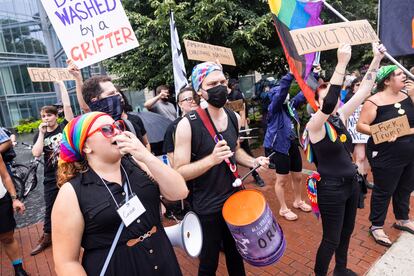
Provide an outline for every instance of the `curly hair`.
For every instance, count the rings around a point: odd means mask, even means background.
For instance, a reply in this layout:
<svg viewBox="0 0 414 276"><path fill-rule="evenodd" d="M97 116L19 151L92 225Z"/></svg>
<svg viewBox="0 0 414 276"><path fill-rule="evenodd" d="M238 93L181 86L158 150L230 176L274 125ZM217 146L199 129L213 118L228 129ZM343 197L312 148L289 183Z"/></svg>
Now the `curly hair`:
<svg viewBox="0 0 414 276"><path fill-rule="evenodd" d="M85 101L88 105L90 104L93 98L95 98L99 97L102 93L103 92L100 83L107 82L111 82L112 80L109 76L99 75L98 76L94 76L90 78L85 81L82 87L82 94Z"/></svg>
<svg viewBox="0 0 414 276"><path fill-rule="evenodd" d="M60 189L60 187L64 186L62 185L69 181L75 177L79 174L88 171L89 167L87 161L85 160L81 162L73 162L69 163L62 160L59 160L58 164L57 177L57 185Z"/></svg>

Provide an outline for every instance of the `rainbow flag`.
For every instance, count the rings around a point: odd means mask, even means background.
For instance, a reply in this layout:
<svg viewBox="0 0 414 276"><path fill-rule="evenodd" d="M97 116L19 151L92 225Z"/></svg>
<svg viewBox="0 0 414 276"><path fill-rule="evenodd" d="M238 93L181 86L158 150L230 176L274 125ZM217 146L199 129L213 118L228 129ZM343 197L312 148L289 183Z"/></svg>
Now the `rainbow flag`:
<svg viewBox="0 0 414 276"><path fill-rule="evenodd" d="M311 73L312 71L312 67L315 57L315 53L299 55L296 49L289 31L292 30L314 26L321 25L322 22L319 16L323 6L323 1L278 0L269 0L269 4L277 32L285 53L289 65L296 79L307 100L316 111L317 109L314 99L314 92L317 87L317 82Z"/></svg>

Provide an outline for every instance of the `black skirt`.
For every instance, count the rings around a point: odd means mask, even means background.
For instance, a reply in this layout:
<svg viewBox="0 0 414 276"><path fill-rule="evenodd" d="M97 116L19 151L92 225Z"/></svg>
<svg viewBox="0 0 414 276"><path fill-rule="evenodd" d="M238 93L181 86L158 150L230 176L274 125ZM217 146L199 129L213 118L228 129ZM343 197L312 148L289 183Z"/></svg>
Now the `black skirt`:
<svg viewBox="0 0 414 276"><path fill-rule="evenodd" d="M14 218L13 212L12 201L10 195L7 193L4 197L0 199L0 222L1 220L0 227L0 234L6 233L14 230L16 226L16 222Z"/></svg>

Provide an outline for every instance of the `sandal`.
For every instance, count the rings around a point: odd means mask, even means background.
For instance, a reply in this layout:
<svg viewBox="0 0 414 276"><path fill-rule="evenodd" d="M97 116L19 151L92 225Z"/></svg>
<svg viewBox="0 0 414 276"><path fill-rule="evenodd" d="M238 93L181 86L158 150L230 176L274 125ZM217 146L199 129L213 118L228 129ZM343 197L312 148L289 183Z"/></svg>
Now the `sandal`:
<svg viewBox="0 0 414 276"><path fill-rule="evenodd" d="M293 206L294 208L302 210L304 212L310 212L312 210L311 206L307 204L303 201L298 202L300 203L295 203L294 201Z"/></svg>
<svg viewBox="0 0 414 276"><path fill-rule="evenodd" d="M280 210L279 213L279 215L283 217L287 220L289 221L293 221L298 219L298 216L289 209L287 209L283 211Z"/></svg>
<svg viewBox="0 0 414 276"><path fill-rule="evenodd" d="M412 221L408 221L410 222L403 223L400 225L396 223L393 224L393 227L399 230L408 232L412 234L414 234L414 229L407 226L405 225L412 223L410 224L414 224Z"/></svg>
<svg viewBox="0 0 414 276"><path fill-rule="evenodd" d="M388 235L386 235L382 228L378 228L374 230L370 229L369 230L370 235L373 237L375 242L383 246L387 247L391 247L392 243L389 239ZM382 231L378 233L378 230L380 230Z"/></svg>

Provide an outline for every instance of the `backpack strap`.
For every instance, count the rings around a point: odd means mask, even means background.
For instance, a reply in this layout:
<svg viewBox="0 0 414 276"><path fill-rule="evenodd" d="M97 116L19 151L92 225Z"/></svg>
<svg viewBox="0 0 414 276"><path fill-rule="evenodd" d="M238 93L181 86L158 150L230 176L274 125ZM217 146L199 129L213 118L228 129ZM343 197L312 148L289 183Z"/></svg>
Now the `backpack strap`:
<svg viewBox="0 0 414 276"><path fill-rule="evenodd" d="M128 131L132 132L136 137L137 135L137 134L133 125L131 121L127 119L122 119L127 127Z"/></svg>

